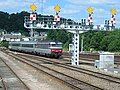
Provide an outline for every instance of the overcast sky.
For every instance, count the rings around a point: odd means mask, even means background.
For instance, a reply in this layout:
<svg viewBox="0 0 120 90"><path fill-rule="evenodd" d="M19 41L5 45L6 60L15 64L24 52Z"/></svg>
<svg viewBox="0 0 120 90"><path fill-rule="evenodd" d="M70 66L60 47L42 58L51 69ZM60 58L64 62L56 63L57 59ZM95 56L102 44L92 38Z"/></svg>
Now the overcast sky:
<svg viewBox="0 0 120 90"><path fill-rule="evenodd" d="M43 14L54 15L55 13L54 7L58 4L61 8L60 15L62 17L68 18L77 19L87 18L88 16L87 8L90 7L92 7L94 10L94 12L92 16L93 16L93 22L95 25L100 24L104 24L104 20L110 20L111 16L110 10L113 8L114 8L118 11L117 12L115 16L117 21L116 22L116 26L119 27L120 27L120 0L43 0ZM41 10L42 4L42 0L0 0L0 11L2 11L10 13L14 13L23 11L27 11L30 12L30 5L34 3L37 7L36 12L37 10L37 13L41 14L42 12L42 8Z"/></svg>

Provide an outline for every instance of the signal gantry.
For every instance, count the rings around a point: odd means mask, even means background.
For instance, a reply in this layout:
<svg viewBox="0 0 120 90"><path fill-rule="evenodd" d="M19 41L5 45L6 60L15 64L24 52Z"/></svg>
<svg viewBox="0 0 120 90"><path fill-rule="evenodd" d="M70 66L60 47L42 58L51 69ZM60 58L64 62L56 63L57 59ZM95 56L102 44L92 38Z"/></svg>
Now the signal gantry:
<svg viewBox="0 0 120 90"><path fill-rule="evenodd" d="M86 19L83 19L79 20L81 19L76 20L70 19L65 19L61 17L60 17L59 13L61 8L59 7L61 6L56 5L54 8L54 9L56 12L54 17L52 16L37 16L35 13L36 7L33 3L30 7L32 12L30 15L31 16L25 16L24 21L24 27L31 30L31 40L33 37L33 29L50 29L48 30L53 29L62 29L66 30L71 33L72 33L72 60L71 58L72 65L79 65L79 33L82 33L88 31L92 29L94 25L93 24L93 18L92 16L93 12L93 8L91 7L90 6L87 10L89 14L88 17L88 19L87 20L89 24L87 26L86 21ZM114 23L114 17L112 14L112 19L111 23L115 24ZM87 28L87 29L85 28L86 26Z"/></svg>

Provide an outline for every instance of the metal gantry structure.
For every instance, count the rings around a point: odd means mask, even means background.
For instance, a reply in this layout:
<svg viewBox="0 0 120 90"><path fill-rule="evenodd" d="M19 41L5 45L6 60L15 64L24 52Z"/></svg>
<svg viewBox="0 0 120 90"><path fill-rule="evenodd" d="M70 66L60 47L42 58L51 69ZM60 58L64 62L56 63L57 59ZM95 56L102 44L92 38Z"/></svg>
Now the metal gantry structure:
<svg viewBox="0 0 120 90"><path fill-rule="evenodd" d="M81 32L88 31L86 30L85 30L81 24L81 20L76 20L62 19L61 17L61 20L56 22L55 23L54 17L46 17L42 16L40 17L36 17L36 20L33 20L31 23L30 16L25 16L24 23L24 27L31 30L31 39L33 36L32 37L33 33L33 29L50 29L48 30L53 29L62 29L67 30L67 31L72 33L72 65L79 65L79 33Z"/></svg>
<svg viewBox="0 0 120 90"><path fill-rule="evenodd" d="M54 9L55 9L56 13L54 17L52 16L36 16L33 11L37 8L35 7L37 6L31 5L31 7L30 7L32 11L33 12L29 15L31 16L25 16L24 21L24 27L31 30L31 41L33 37L33 29L50 29L48 30L53 29L62 29L66 30L71 33L72 33L72 57L71 61L72 65L79 65L79 34L87 31L91 30L91 28L93 25L92 16L93 10L90 6L88 9L89 16L88 17L88 23L90 24L86 25L85 23L83 24L81 24L81 20L77 20L69 19L60 18L59 14L60 8L57 4ZM87 26L88 28L86 29L83 27ZM82 46L82 51L83 49L83 44ZM87 20L82 20L85 21Z"/></svg>

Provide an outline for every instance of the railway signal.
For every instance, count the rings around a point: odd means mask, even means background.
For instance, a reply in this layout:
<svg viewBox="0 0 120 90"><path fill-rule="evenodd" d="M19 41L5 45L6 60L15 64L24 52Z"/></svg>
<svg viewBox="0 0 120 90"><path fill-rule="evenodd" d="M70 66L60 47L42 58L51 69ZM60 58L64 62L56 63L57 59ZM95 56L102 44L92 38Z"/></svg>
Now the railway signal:
<svg viewBox="0 0 120 90"><path fill-rule="evenodd" d="M109 20L105 20L105 24L106 30L111 30L115 28L114 24L116 24L116 20L115 16L117 11L115 10L117 9L112 8L110 11L110 12L112 15L111 14L111 19Z"/></svg>
<svg viewBox="0 0 120 90"><path fill-rule="evenodd" d="M56 5L54 8L55 11L58 12L59 12L61 8L59 7L61 6Z"/></svg>
<svg viewBox="0 0 120 90"><path fill-rule="evenodd" d="M55 22L60 21L60 16L57 14L59 13L61 8L59 7L61 6L56 5L54 8L55 12L56 10L56 15L54 16L54 20Z"/></svg>
<svg viewBox="0 0 120 90"><path fill-rule="evenodd" d="M35 21L36 19L36 14L30 14L30 21Z"/></svg>
<svg viewBox="0 0 120 90"><path fill-rule="evenodd" d="M92 25L93 19L92 17L93 9L92 7L89 7L87 10L89 14L88 19L89 26L90 25Z"/></svg>
<svg viewBox="0 0 120 90"><path fill-rule="evenodd" d="M93 9L94 8L90 7L87 9L88 13L93 13Z"/></svg>
<svg viewBox="0 0 120 90"><path fill-rule="evenodd" d="M115 11L117 10L113 8L109 11L113 14L111 15L115 15L117 11Z"/></svg>
<svg viewBox="0 0 120 90"><path fill-rule="evenodd" d="M31 7L30 8L32 11L33 13L35 11L37 7L33 4L29 6Z"/></svg>
<svg viewBox="0 0 120 90"><path fill-rule="evenodd" d="M105 20L105 25L109 25L109 20Z"/></svg>
<svg viewBox="0 0 120 90"><path fill-rule="evenodd" d="M86 19L81 19L81 25L86 25Z"/></svg>
<svg viewBox="0 0 120 90"><path fill-rule="evenodd" d="M90 23L93 22L93 19L90 15L88 18L88 22Z"/></svg>
<svg viewBox="0 0 120 90"><path fill-rule="evenodd" d="M109 20L105 20L105 24L106 30L109 30L110 26L110 21Z"/></svg>
<svg viewBox="0 0 120 90"><path fill-rule="evenodd" d="M30 30L31 28L30 32L31 40L33 40L33 21L37 20L36 19L36 14L33 14L37 7L33 4L29 6L31 7L30 8L32 12L30 15Z"/></svg>
<svg viewBox="0 0 120 90"><path fill-rule="evenodd" d="M59 15L55 15L54 17L54 21L60 21L60 16Z"/></svg>
<svg viewBox="0 0 120 90"><path fill-rule="evenodd" d="M37 8L36 5L32 4L31 6L30 4L30 8L32 12L30 15L30 20L31 22L36 20L36 14L33 13L36 9Z"/></svg>
<svg viewBox="0 0 120 90"><path fill-rule="evenodd" d="M110 24L109 20L107 21L108 25Z"/></svg>
<svg viewBox="0 0 120 90"><path fill-rule="evenodd" d="M115 10L117 9L112 8L110 11L112 15L110 21L112 25L111 27L112 29L116 27L113 25L117 22L116 21L115 15L117 11Z"/></svg>
<svg viewBox="0 0 120 90"><path fill-rule="evenodd" d="M112 17L110 21L111 21L112 24L115 24L116 22L116 18Z"/></svg>

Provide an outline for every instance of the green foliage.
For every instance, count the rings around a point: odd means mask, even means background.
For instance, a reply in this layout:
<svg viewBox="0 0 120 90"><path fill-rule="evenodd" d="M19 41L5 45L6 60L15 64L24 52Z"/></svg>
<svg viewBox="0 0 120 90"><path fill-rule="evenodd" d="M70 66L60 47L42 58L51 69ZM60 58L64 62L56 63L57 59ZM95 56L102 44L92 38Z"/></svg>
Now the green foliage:
<svg viewBox="0 0 120 90"><path fill-rule="evenodd" d="M71 34L67 32L64 30L49 30L48 32L47 39L50 40L57 40L63 43L63 47L67 49L68 49L68 47L71 42Z"/></svg>
<svg viewBox="0 0 120 90"><path fill-rule="evenodd" d="M57 30L49 30L48 32L47 39L50 40L56 40L57 36Z"/></svg>
<svg viewBox="0 0 120 90"><path fill-rule="evenodd" d="M90 31L80 34L80 50L81 48L81 44L82 34L84 34L84 51L88 51L92 48L93 50L100 51L110 51L114 52L112 51L118 51L116 52L120 51L120 40L119 42L120 38L120 29L117 29L113 31ZM73 36L69 33L63 30L49 30L47 39L58 40L62 42L63 44L63 48L66 50L68 50L69 45L72 41L71 42L72 37L70 36Z"/></svg>
<svg viewBox="0 0 120 90"><path fill-rule="evenodd" d="M9 42L5 41L3 41L0 43L0 47L4 47L8 48L8 46Z"/></svg>
<svg viewBox="0 0 120 90"><path fill-rule="evenodd" d="M106 33L102 31L98 31L96 32L95 32L91 39L90 43L91 47L89 48L93 48L97 50L97 51L101 49L100 48L101 44L100 43L105 35L106 35Z"/></svg>
<svg viewBox="0 0 120 90"><path fill-rule="evenodd" d="M14 32L12 31L16 32L20 32L24 34L24 35L28 35L28 29L27 31L24 27L24 16L28 15L27 16L30 14L28 12L22 11L24 12L13 14L15 13L11 14L5 13L4 12L0 12L0 19L1 17L0 24L0 28L3 29L4 29L8 32Z"/></svg>
<svg viewBox="0 0 120 90"><path fill-rule="evenodd" d="M67 51L68 51L69 43L70 42L66 42L63 46L64 50Z"/></svg>
<svg viewBox="0 0 120 90"><path fill-rule="evenodd" d="M57 37L56 39L61 42L65 44L66 43L68 39L67 32L64 30L58 30Z"/></svg>
<svg viewBox="0 0 120 90"><path fill-rule="evenodd" d="M111 42L108 46L108 51L113 51L120 52L120 38L116 37L117 40L115 40L111 41Z"/></svg>
<svg viewBox="0 0 120 90"><path fill-rule="evenodd" d="M113 51L111 52L116 51L120 51L120 40L119 42L120 38L120 29L117 29L113 31L93 31L85 33L84 46L84 50L88 50L87 51L91 49L89 48L92 48L97 51Z"/></svg>
<svg viewBox="0 0 120 90"><path fill-rule="evenodd" d="M110 34L111 36L110 42L108 46L108 51L114 51L118 52L119 51L120 53L120 30L118 29L117 29L112 33Z"/></svg>
<svg viewBox="0 0 120 90"><path fill-rule="evenodd" d="M50 40L57 40L63 43L64 45L68 40L71 41L67 38L70 36L66 34L69 34L64 30L49 30L48 33L47 39Z"/></svg>

